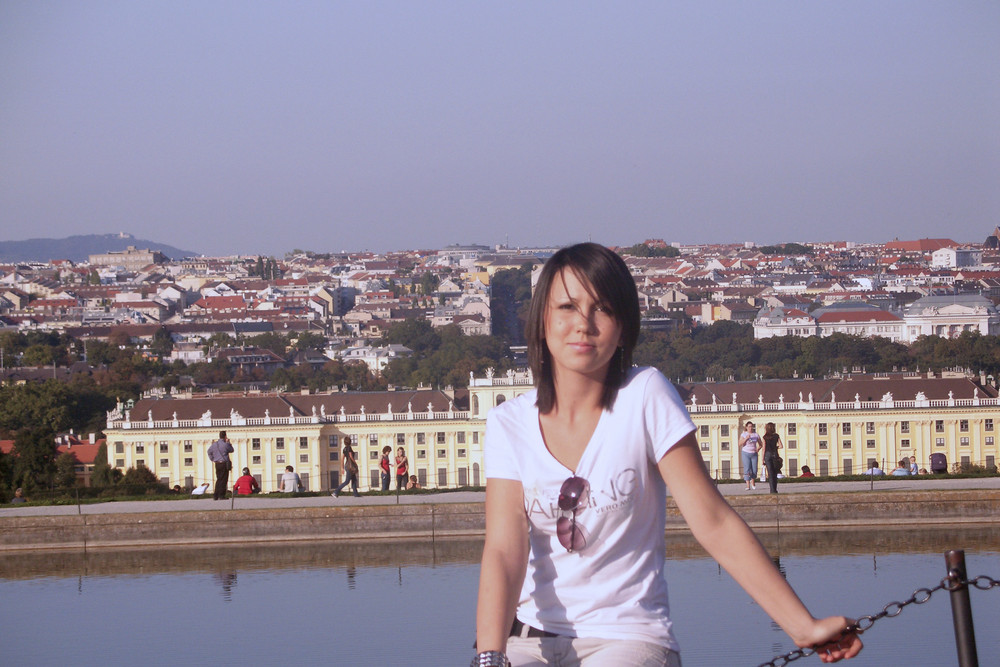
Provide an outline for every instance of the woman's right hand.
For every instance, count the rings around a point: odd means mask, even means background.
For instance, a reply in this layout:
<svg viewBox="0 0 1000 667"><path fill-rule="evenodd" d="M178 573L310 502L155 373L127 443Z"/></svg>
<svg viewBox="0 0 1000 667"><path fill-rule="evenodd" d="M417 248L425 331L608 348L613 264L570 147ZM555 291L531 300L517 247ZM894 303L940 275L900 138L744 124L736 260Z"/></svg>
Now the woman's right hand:
<svg viewBox="0 0 1000 667"><path fill-rule="evenodd" d="M846 629L854 624L853 620L843 617L834 616L815 620L808 636L795 639L796 644L803 648L812 648L823 663L832 663L855 657L864 648L860 637L856 631L845 633Z"/></svg>

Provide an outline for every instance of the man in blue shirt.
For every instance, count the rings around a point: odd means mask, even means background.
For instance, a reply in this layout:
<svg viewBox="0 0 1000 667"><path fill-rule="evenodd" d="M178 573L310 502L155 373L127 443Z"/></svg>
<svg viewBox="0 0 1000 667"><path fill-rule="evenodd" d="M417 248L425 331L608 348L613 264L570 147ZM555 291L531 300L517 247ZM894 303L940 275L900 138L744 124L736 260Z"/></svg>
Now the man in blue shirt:
<svg viewBox="0 0 1000 667"><path fill-rule="evenodd" d="M229 472L231 468L231 462L228 454L235 450L227 437L226 431L220 431L218 439L208 448L208 455L210 459L215 464L216 482L213 498L216 500L225 499L227 491Z"/></svg>

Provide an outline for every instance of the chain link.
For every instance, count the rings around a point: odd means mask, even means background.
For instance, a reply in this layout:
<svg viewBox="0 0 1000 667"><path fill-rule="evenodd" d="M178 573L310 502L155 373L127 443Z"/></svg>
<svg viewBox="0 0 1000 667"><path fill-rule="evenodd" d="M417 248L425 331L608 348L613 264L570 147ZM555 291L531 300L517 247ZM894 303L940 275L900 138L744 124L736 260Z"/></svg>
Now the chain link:
<svg viewBox="0 0 1000 667"><path fill-rule="evenodd" d="M855 622L846 627L841 636L854 633L861 635L872 627L875 623L883 618L898 616L906 606L923 604L929 601L935 592L945 590L950 592L958 590L964 586L970 586L980 590L988 590L1000 586L1000 581L984 575L969 579L963 580L952 572L938 583L934 588L919 588L905 601L893 601L884 606L882 610L876 614L859 617ZM798 659L814 655L817 651L812 648L798 648L758 666L759 667L782 667Z"/></svg>

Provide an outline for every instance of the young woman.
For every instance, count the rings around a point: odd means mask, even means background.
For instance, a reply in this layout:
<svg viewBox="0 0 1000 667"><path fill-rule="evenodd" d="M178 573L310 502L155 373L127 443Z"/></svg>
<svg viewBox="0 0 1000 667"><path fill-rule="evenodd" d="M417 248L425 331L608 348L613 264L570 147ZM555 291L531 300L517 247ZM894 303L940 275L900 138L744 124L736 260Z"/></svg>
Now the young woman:
<svg viewBox="0 0 1000 667"><path fill-rule="evenodd" d="M765 426L765 433L763 437L764 461L764 465L767 471L770 493L774 494L777 493L777 486L778 474L781 467L778 462L779 456L778 450L783 448L780 436L777 436L774 422L768 422Z"/></svg>
<svg viewBox="0 0 1000 667"><path fill-rule="evenodd" d="M679 665L678 646L672 632L664 576L666 486L696 537L800 647L815 646L826 663L854 656L862 647L857 635L840 636L849 623L844 617L813 618L783 578L756 537L720 495L705 470L690 417L672 385L657 370L630 366L639 331L639 307L635 285L623 260L607 249L590 242L559 250L543 268L531 306L527 328L530 362L538 387L489 411L486 434L486 530L477 609L477 654L472 665L545 665Z"/></svg>
<svg viewBox="0 0 1000 667"><path fill-rule="evenodd" d="M351 446L350 436L345 436L342 456L341 461L341 468L343 475L343 481L338 488L333 491L331 495L335 497L339 497L341 491L350 484L353 492L353 497L359 497L358 486L358 478L359 468L354 450Z"/></svg>
<svg viewBox="0 0 1000 667"><path fill-rule="evenodd" d="M744 431L741 435L739 441L741 449L741 460L744 472L744 478L747 490L755 489L757 473L759 451L762 447L762 441L759 435L756 431L755 423L747 421Z"/></svg>
<svg viewBox="0 0 1000 667"><path fill-rule="evenodd" d="M407 486L408 466L408 461L403 447L398 447L395 459L397 491L402 489Z"/></svg>

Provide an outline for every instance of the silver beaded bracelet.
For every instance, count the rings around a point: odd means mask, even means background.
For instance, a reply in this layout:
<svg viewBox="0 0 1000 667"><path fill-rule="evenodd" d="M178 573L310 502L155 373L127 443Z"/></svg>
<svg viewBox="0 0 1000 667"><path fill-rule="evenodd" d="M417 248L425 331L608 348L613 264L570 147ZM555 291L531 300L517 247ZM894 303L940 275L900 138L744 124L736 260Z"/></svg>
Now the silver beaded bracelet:
<svg viewBox="0 0 1000 667"><path fill-rule="evenodd" d="M510 664L505 654L500 651L492 650L490 651L484 651L477 654L470 663L470 667L509 667Z"/></svg>

